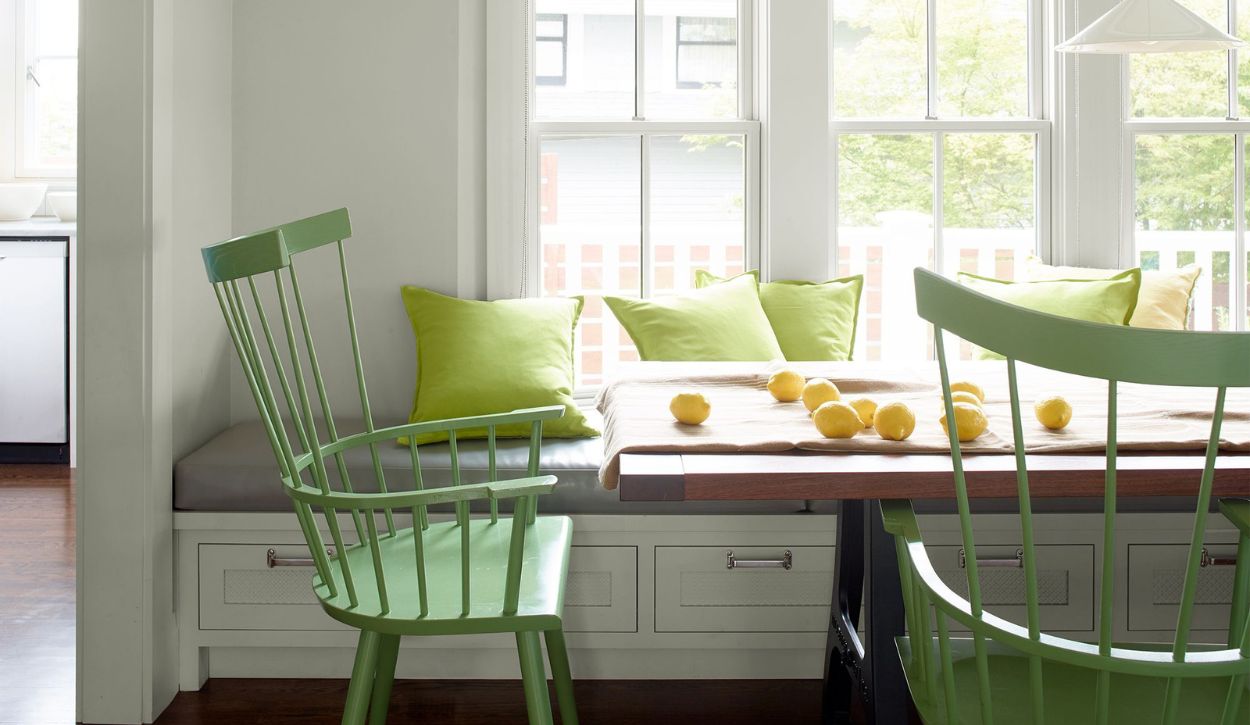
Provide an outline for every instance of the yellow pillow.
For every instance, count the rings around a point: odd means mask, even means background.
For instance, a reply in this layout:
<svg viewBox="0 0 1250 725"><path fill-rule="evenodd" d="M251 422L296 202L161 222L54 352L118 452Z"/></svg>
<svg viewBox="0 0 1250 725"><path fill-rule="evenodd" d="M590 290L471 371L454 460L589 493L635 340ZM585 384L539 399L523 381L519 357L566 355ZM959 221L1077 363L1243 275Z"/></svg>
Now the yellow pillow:
<svg viewBox="0 0 1250 725"><path fill-rule="evenodd" d="M1182 330L1187 329L1190 300L1193 290L1202 268L1194 263L1169 271L1143 271L1137 305L1128 324L1133 327ZM1038 258L1030 256L1026 263L1026 280L1031 281L1041 281L1063 279L1105 279L1119 274L1121 270L1047 265Z"/></svg>

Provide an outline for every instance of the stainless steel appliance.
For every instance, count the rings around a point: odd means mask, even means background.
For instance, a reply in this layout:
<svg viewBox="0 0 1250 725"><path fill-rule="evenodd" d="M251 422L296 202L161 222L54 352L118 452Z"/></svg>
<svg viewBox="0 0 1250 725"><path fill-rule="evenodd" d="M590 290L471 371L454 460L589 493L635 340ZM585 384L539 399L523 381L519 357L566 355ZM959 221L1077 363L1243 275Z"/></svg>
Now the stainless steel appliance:
<svg viewBox="0 0 1250 725"><path fill-rule="evenodd" d="M68 239L34 240L0 238L0 461L51 462L68 462Z"/></svg>

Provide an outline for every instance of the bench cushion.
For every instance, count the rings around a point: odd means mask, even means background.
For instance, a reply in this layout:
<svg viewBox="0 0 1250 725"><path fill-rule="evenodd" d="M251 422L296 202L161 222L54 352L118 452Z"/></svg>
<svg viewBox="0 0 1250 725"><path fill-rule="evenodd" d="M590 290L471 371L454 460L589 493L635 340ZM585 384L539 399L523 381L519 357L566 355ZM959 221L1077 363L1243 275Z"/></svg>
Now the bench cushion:
<svg viewBox="0 0 1250 725"><path fill-rule="evenodd" d="M233 425L175 464L174 474L174 506L180 511L289 511L291 506L279 480L278 468L262 425L257 420ZM540 473L558 476L559 484L553 493L540 498L539 512L576 514L711 513L790 513L801 507L801 502L620 502L617 492L603 489L597 477L603 453L602 438L544 439ZM409 490L413 487L409 449L387 441L377 447L388 486L393 490ZM449 448L446 442L419 447L425 487L448 486L451 478ZM528 441L524 439L500 439L496 459L500 477L523 477L527 471ZM485 441L465 441L458 444L464 483L486 480L488 461ZM376 490L368 447L347 451L344 456L350 477L357 491ZM363 429L359 421L345 421L339 424L340 436ZM500 508L510 510L507 501ZM333 471L332 459L326 465Z"/></svg>

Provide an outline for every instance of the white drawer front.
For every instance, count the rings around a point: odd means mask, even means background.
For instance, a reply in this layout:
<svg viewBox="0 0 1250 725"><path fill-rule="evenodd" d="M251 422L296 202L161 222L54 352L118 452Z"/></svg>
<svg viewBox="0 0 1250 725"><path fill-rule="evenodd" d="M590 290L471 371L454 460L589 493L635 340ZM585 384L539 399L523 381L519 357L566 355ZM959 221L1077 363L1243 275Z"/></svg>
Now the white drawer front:
<svg viewBox="0 0 1250 725"><path fill-rule="evenodd" d="M1094 630L1094 547L1090 545L1035 545L1040 623L1043 631L1087 632ZM992 566L984 564L977 569L983 604L987 612L1027 627L1024 568L1009 566ZM928 552L936 572L951 589L962 596L967 597L968 585L966 569L960 566L961 546L928 546ZM1006 562L1016 560L1019 546L985 546L976 547L977 557L983 561ZM961 629L951 622L952 629Z"/></svg>
<svg viewBox="0 0 1250 725"><path fill-rule="evenodd" d="M571 552L564 607L564 630L570 632L637 632L637 546L574 546Z"/></svg>
<svg viewBox="0 0 1250 725"><path fill-rule="evenodd" d="M822 546L794 547L781 545L774 547L701 546L691 547L660 546L655 548L656 566L656 631L667 632L819 632L827 630L834 568L834 547ZM732 551L737 560L781 560L786 550L792 553L792 568L727 568L727 553Z"/></svg>
<svg viewBox="0 0 1250 725"><path fill-rule="evenodd" d="M1176 628L1189 545L1133 544L1128 547L1129 630L1174 632ZM1234 566L1222 565L1199 568L1192 625L1194 631L1226 632L1229 622L1234 580ZM1206 546L1211 555L1233 557L1236 551L1236 545L1211 543Z"/></svg>
<svg viewBox="0 0 1250 725"><path fill-rule="evenodd" d="M272 547L278 557L303 559L309 556L308 548L300 546L205 544L199 547L200 583L200 628L207 630L281 630L298 631L347 629L322 611L312 591L313 568L309 566L268 567L266 553ZM634 632L637 628L637 547L574 547L571 554L565 602L566 630L581 632Z"/></svg>

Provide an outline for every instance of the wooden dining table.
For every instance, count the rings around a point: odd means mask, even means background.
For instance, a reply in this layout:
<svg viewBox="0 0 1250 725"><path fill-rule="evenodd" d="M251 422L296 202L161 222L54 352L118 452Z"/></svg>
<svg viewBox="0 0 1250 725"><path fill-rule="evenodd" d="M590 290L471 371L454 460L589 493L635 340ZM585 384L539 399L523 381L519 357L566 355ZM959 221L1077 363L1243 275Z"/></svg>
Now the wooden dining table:
<svg viewBox="0 0 1250 725"><path fill-rule="evenodd" d="M826 642L822 720L827 723L845 721L856 698L868 723L887 725L909 722L910 697L893 638L903 634L905 617L894 542L882 525L880 501L891 499L939 500L955 498L950 456L931 454L843 454L790 452L767 454L717 453L625 453L620 456L619 496L622 501L757 501L762 500L839 501L832 606ZM1203 463L1201 451L1185 454L1119 454L1117 461L1117 494L1122 506L1130 498L1195 496ZM1040 454L1026 456L1032 498L1100 498L1104 495L1105 456ZM1015 499L1017 482L1014 456L1000 454L964 455L968 495L978 499ZM1225 455L1218 461L1214 481L1215 497L1250 497L1250 455Z"/></svg>

